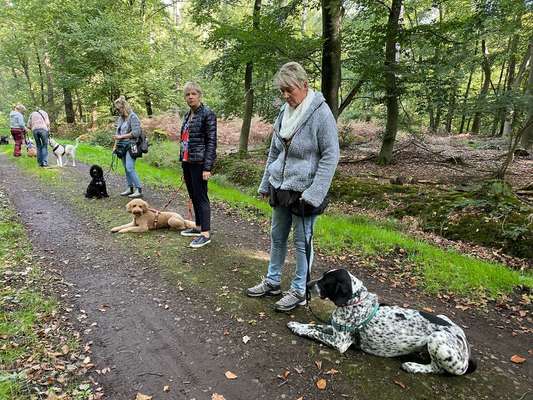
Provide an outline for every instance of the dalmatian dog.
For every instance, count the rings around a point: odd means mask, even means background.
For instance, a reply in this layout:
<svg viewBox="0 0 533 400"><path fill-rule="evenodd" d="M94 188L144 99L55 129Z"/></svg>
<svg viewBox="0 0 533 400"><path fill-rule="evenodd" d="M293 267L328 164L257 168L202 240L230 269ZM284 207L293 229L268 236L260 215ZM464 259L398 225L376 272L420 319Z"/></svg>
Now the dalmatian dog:
<svg viewBox="0 0 533 400"><path fill-rule="evenodd" d="M317 294L322 298L332 300L337 307L332 313L330 325L305 324L292 321L286 325L296 335L313 339L332 347L343 353L353 344L357 344L366 353L384 357L395 357L423 351L429 353L431 364L423 364L412 362L404 362L401 368L410 373L447 373L455 375L461 375L473 372L476 368L476 363L470 356L470 348L463 330L444 315L437 316L421 311L394 306L379 305L377 294L369 292L362 282L343 268L326 272L320 279L308 283L308 290Z"/></svg>
<svg viewBox="0 0 533 400"><path fill-rule="evenodd" d="M75 141L75 145L69 144L64 146L60 144L50 135L49 140L49 144L52 148L53 153L56 158L58 167L62 167L66 166L68 162L68 158L70 158L74 167L76 166L75 162L76 150L79 144L79 136ZM66 159L63 162L63 157Z"/></svg>

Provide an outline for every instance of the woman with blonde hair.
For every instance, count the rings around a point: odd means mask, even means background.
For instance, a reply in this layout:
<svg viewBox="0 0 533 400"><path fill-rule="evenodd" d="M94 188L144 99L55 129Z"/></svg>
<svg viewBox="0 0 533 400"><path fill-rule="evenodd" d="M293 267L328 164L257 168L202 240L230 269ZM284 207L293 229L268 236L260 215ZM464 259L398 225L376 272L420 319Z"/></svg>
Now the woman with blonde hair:
<svg viewBox="0 0 533 400"><path fill-rule="evenodd" d="M9 115L10 117L10 131L15 143L13 156L17 157L21 156L21 148L26 130L23 113L27 110L24 105L20 104L15 105Z"/></svg>
<svg viewBox="0 0 533 400"><path fill-rule="evenodd" d="M211 212L208 194L208 181L216 157L217 135L217 122L215 113L201 102L202 90L196 82L187 82L184 87L184 97L189 109L184 117L180 133L180 161L182 162L183 176L194 210L196 227L182 231L180 235L194 237L189 247L199 248L209 244L211 240L210 232Z"/></svg>
<svg viewBox="0 0 533 400"><path fill-rule="evenodd" d="M122 161L124 167L128 188L119 195L126 196L130 198L138 198L142 197L142 186L135 169L135 158L131 156L130 147L136 144L136 140L141 134L141 123L139 118L134 112L124 96L121 96L114 101L114 105L119 115L117 122L116 134L112 137L115 141L115 147L114 152Z"/></svg>

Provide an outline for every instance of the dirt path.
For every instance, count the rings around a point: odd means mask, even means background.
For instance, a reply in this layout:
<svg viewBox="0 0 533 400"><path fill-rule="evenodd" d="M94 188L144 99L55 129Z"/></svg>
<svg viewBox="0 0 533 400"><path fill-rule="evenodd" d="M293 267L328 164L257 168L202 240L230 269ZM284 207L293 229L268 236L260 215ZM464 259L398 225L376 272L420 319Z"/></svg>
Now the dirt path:
<svg viewBox="0 0 533 400"><path fill-rule="evenodd" d="M59 296L70 320L74 320L92 346L95 369L112 368L107 374L93 374L94 379L103 385L106 399L133 399L138 391L151 396L155 399L211 399L212 393L222 394L227 400L244 399L331 399L335 398L374 399L384 398L443 399L518 399L532 386L530 360L520 367L507 361L516 352L527 353L529 336L522 334L512 338L512 328L489 313L486 319L479 315L454 312L438 301L413 292L404 293L387 287L362 270L362 276L369 288L383 294L387 301L409 302L413 306L431 306L464 324L480 362L480 371L467 377L415 376L399 371L399 361L372 357L353 350L342 356L313 342L292 336L284 326L289 318L306 321L313 318L306 309L300 309L289 316L271 312L271 300L248 299L242 294L245 287L256 282L266 263L268 239L255 222L247 221L230 210L218 207L214 211L214 241L209 247L194 251L187 248L188 240L172 232L159 231L140 236L112 236L108 229L130 219L122 209L126 201L116 195L122 184L122 178L112 177L107 182L113 197L103 201L88 201L81 196L88 181L87 166L47 172L40 177L24 172L2 154L0 158L0 180L28 230L36 253L41 256L43 267L58 270L65 280L66 292ZM147 200L156 207L165 203L166 194L147 190ZM318 391L313 383L320 377L328 379L326 391ZM230 381L223 374L230 370L239 377ZM326 374L332 367L341 373ZM250 342L243 343L243 336L250 336ZM167 385L171 388L168 394L162 390ZM318 265L317 270L326 269L327 265ZM322 362L320 370L315 363L318 359ZM179 203L178 210L183 212L183 202Z"/></svg>

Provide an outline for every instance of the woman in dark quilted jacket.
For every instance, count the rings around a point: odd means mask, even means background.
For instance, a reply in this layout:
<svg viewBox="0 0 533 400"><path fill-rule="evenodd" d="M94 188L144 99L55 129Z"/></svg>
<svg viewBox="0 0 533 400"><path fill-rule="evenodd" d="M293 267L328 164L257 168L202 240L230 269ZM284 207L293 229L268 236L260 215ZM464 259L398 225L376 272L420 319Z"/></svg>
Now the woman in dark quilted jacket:
<svg viewBox="0 0 533 400"><path fill-rule="evenodd" d="M208 195L208 182L216 156L217 134L217 122L215 113L201 102L202 91L199 85L193 82L187 82L184 87L184 97L190 109L185 115L182 123L180 139L180 159L182 163L183 175L190 199L192 200L195 216L196 227L180 232L184 236L194 236L194 238L189 247L198 248L210 243L210 227L211 213Z"/></svg>

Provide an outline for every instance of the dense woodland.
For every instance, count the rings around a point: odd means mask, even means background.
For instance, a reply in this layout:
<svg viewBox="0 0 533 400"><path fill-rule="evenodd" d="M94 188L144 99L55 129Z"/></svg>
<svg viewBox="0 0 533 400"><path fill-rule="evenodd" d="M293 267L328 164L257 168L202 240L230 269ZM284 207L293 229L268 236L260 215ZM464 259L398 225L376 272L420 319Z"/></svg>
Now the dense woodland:
<svg viewBox="0 0 533 400"><path fill-rule="evenodd" d="M81 128L110 123L112 115L111 101L123 93L139 113L147 116L183 108L180 88L187 80L198 80L204 86L206 100L220 117L242 117L240 152L246 153L252 115L271 120L281 101L272 84L272 77L281 64L290 60L300 61L310 73L312 86L323 92L333 112L342 121L353 120L376 121L383 126L382 146L377 161L382 164L391 163L397 130L430 134L470 132L477 135L502 136L514 147L531 148L533 141L533 72L533 3L529 0L363 0L359 1L321 0L226 1L216 0L84 0L3 0L0 12L0 114L3 125L13 104L21 102L31 109L39 106L50 112L56 125L75 124Z"/></svg>

